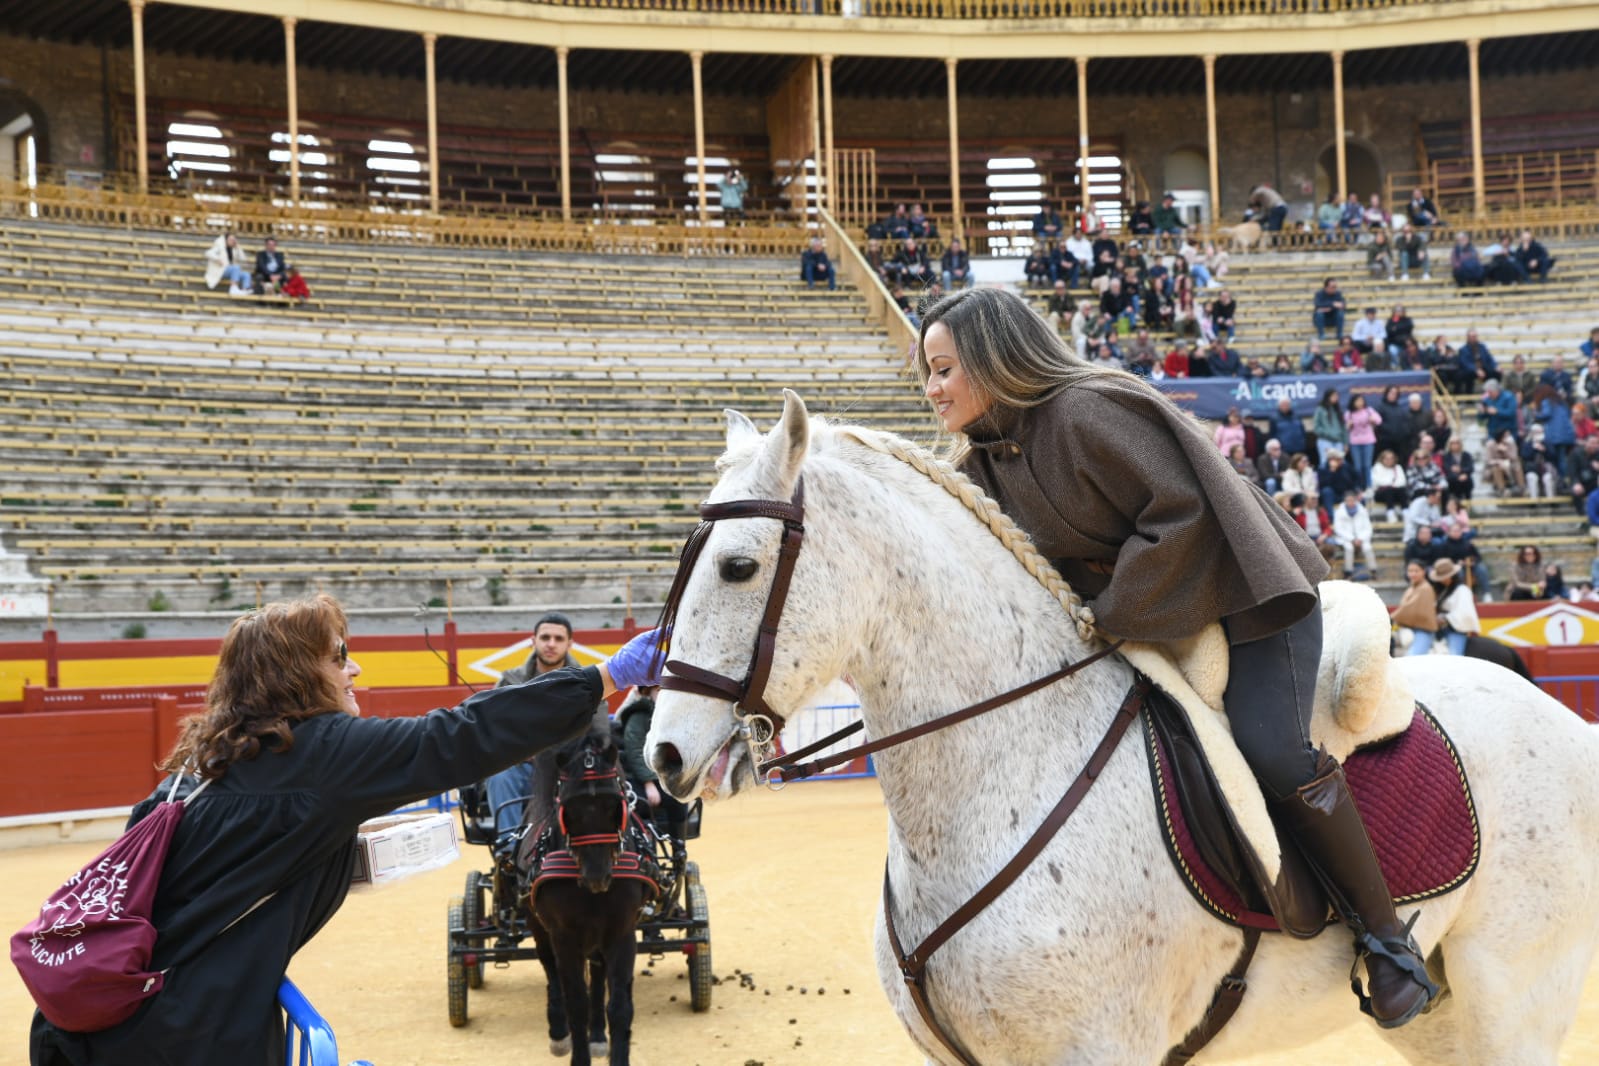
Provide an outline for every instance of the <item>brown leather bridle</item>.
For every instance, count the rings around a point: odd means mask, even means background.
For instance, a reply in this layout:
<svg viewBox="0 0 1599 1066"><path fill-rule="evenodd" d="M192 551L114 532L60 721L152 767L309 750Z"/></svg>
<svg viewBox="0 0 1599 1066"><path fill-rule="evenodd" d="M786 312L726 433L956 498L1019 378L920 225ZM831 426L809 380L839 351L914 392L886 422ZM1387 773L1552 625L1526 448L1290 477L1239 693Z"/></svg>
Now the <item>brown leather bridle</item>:
<svg viewBox="0 0 1599 1066"><path fill-rule="evenodd" d="M732 701L740 731L755 752L770 749L786 723L784 717L772 709L765 699L765 688L771 672L776 636L804 533L804 477L799 478L790 501L749 499L700 504L701 521L688 537L662 614L662 630L670 633L686 586L715 522L730 519L759 518L780 521L783 525L776 569L755 640L752 658L743 680L737 680L676 659L666 661L660 688Z"/></svg>

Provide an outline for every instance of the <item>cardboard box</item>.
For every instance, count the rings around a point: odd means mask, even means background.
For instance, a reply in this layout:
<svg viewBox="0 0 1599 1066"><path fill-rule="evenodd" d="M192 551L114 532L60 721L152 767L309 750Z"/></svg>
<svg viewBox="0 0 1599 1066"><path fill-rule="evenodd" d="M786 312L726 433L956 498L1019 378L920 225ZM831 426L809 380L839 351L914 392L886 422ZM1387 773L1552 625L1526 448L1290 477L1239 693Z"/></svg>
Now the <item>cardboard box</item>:
<svg viewBox="0 0 1599 1066"><path fill-rule="evenodd" d="M409 815L393 815L367 821L359 827L356 861L351 881L352 888L384 886L427 871L448 865L460 857L456 821L450 814L429 812Z"/></svg>

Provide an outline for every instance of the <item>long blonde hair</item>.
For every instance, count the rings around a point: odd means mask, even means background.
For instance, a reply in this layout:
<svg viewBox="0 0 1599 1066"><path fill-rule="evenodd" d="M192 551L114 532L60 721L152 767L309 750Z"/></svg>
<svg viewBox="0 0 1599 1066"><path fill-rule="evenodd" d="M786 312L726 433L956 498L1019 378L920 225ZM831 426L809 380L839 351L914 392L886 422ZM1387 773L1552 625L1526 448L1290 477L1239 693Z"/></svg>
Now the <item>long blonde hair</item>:
<svg viewBox="0 0 1599 1066"><path fill-rule="evenodd" d="M1065 388L1092 377L1115 375L1124 380L1138 380L1123 371L1089 365L1078 357L1034 309L1014 293L998 288L971 288L942 299L924 311L914 366L924 387L930 375L925 346L927 332L941 322L951 333L964 375L985 406L1024 409L1042 405ZM966 434L957 431L948 457L955 462L970 448Z"/></svg>

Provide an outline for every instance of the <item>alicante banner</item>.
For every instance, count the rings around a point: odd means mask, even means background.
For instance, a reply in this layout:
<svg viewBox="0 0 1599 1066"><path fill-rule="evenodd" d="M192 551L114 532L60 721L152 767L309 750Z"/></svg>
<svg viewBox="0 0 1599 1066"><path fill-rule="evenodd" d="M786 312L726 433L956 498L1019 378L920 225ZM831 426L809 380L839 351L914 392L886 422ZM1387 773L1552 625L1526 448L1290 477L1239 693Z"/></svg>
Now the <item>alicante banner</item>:
<svg viewBox="0 0 1599 1066"><path fill-rule="evenodd" d="M1326 374L1280 375L1261 378L1205 378L1165 379L1154 382L1174 403L1202 418L1221 421L1234 406L1247 418L1264 418L1276 412L1280 401L1285 398L1290 401L1296 414L1310 416L1327 389L1336 389L1341 407L1346 409L1352 395L1364 395L1369 405L1375 406L1389 387L1398 386L1403 403L1412 394L1420 394L1424 408L1431 404L1431 375L1425 372L1407 371L1346 374Z"/></svg>

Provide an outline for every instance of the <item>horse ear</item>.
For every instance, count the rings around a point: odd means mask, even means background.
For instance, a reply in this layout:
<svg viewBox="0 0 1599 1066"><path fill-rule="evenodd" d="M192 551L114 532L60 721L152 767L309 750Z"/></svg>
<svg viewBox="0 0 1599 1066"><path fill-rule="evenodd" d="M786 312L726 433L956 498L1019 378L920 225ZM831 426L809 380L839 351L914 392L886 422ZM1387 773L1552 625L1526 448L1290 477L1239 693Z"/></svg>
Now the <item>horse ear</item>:
<svg viewBox="0 0 1599 1066"><path fill-rule="evenodd" d="M758 440L761 435L753 422L740 412L732 409L724 409L723 413L726 421L727 449L730 451L739 446L751 444Z"/></svg>
<svg viewBox="0 0 1599 1066"><path fill-rule="evenodd" d="M772 461L784 484L792 486L809 445L809 416L804 403L797 393L785 388L783 392L785 402L783 415L767 439L767 457Z"/></svg>

